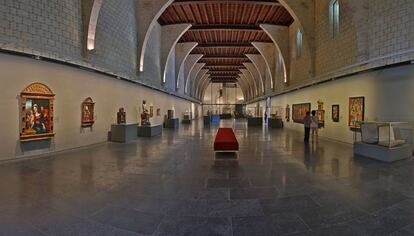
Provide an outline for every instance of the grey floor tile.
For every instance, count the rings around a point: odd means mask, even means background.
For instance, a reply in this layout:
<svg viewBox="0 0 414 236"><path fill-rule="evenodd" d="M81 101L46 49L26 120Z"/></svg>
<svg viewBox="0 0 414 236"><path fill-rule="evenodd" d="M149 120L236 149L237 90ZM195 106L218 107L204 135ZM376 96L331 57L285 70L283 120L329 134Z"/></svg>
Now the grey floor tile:
<svg viewBox="0 0 414 236"><path fill-rule="evenodd" d="M250 187L250 184L248 180L246 179L208 179L207 182L207 188L237 188Z"/></svg>
<svg viewBox="0 0 414 236"><path fill-rule="evenodd" d="M154 214L144 213L129 209L113 207L109 207L99 212L91 218L96 221L105 225L109 225L117 228L142 234L150 234L154 233L162 219L162 216Z"/></svg>
<svg viewBox="0 0 414 236"><path fill-rule="evenodd" d="M201 200L200 203L200 209L199 214L200 216L217 217L227 217L248 216L259 216L263 215L263 211L258 200L229 200L231 201L225 200Z"/></svg>
<svg viewBox="0 0 414 236"><path fill-rule="evenodd" d="M265 214L268 215L278 213L286 213L304 211L302 210L307 209L318 208L319 206L312 198L307 195L300 195L298 196L284 197L275 199L263 200L260 201L262 207Z"/></svg>
<svg viewBox="0 0 414 236"><path fill-rule="evenodd" d="M231 223L229 218L222 218L200 217L165 217L161 223L155 235L163 236L176 235L205 235L207 236L212 235L223 236L227 235L231 235Z"/></svg>
<svg viewBox="0 0 414 236"><path fill-rule="evenodd" d="M278 193L275 187L263 187L259 188L236 188L230 189L230 199L273 199L278 197Z"/></svg>
<svg viewBox="0 0 414 236"><path fill-rule="evenodd" d="M309 232L309 228L297 215L293 214L273 214L275 215L256 217L238 217L232 219L233 231L233 235L282 235L286 235L301 232Z"/></svg>

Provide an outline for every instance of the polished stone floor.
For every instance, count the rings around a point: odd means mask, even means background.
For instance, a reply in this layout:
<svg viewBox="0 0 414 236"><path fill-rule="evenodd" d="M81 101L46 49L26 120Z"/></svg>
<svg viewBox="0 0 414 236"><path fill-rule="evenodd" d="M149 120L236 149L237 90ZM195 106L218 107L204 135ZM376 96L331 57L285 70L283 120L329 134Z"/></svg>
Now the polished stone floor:
<svg viewBox="0 0 414 236"><path fill-rule="evenodd" d="M225 121L220 126L234 127L240 146L238 166L233 165L215 164L212 143L218 127L204 128L196 122L191 125L181 126L179 130L165 130L162 136L149 139L141 139L129 144L105 143L88 148L54 155L47 157L0 165L0 235L254 235L414 235L414 159L389 164L353 157L352 146L322 139L318 143L303 145L301 133L285 130L267 130L259 128L247 128L245 122Z"/></svg>

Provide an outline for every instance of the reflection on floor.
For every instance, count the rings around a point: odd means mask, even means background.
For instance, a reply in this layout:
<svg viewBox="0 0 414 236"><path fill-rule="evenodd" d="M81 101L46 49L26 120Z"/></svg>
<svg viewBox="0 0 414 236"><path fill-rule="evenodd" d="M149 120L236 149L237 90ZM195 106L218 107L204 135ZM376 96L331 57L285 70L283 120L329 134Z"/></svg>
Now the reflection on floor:
<svg viewBox="0 0 414 236"><path fill-rule="evenodd" d="M8 164L0 166L0 235L282 235L286 234L315 235L384 235L393 233L414 234L414 160L408 160L389 165L369 160L352 158L352 146L324 140L305 146L300 133L284 130L267 130L259 128L247 128L245 122L227 122L220 125L234 127L240 146L238 166L215 166L212 145L217 127L203 128L201 122L181 126L178 131L164 130L163 136L150 139L142 139L126 145L109 143L45 158Z"/></svg>

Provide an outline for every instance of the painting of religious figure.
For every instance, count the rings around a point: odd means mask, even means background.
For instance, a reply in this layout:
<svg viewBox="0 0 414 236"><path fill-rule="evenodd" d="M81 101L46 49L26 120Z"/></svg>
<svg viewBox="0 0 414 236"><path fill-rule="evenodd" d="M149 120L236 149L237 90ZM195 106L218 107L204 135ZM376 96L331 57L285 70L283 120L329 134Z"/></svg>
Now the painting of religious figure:
<svg viewBox="0 0 414 236"><path fill-rule="evenodd" d="M352 129L360 129L361 125L364 120L365 99L364 97L352 97L350 98L349 99L349 127Z"/></svg>
<svg viewBox="0 0 414 236"><path fill-rule="evenodd" d="M293 104L292 107L292 120L296 123L302 123L303 125L303 120L306 115L307 112L310 112L311 108L311 103L303 103L301 104Z"/></svg>
<svg viewBox="0 0 414 236"><path fill-rule="evenodd" d="M52 138L54 136L53 127L53 101L55 96L51 90L45 85L41 83L33 83L24 89L21 93L21 110L22 118L21 116L22 126L20 136L20 140L23 142L28 141L32 141L48 139Z"/></svg>
<svg viewBox="0 0 414 236"><path fill-rule="evenodd" d="M82 127L91 127L94 123L94 104L93 100L89 97L87 99L86 98L82 104L82 119L81 124L82 122Z"/></svg>
<svg viewBox="0 0 414 236"><path fill-rule="evenodd" d="M339 105L332 105L332 121L335 122L339 122Z"/></svg>

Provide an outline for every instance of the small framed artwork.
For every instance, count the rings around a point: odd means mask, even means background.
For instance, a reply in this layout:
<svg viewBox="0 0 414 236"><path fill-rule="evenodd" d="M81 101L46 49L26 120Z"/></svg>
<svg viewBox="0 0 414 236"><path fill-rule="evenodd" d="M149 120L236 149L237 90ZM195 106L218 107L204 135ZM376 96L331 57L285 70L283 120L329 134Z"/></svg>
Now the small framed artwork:
<svg viewBox="0 0 414 236"><path fill-rule="evenodd" d="M157 111L157 116L161 116L160 108L158 108Z"/></svg>
<svg viewBox="0 0 414 236"><path fill-rule="evenodd" d="M83 102L81 108L82 106L82 127L91 127L94 123L94 107L95 103L93 102L92 98L88 97Z"/></svg>
<svg viewBox="0 0 414 236"><path fill-rule="evenodd" d="M150 117L153 117L154 115L154 110L153 106L150 106Z"/></svg>
<svg viewBox="0 0 414 236"><path fill-rule="evenodd" d="M353 129L360 129L361 125L364 120L365 104L365 98L363 97L350 97L349 100L349 119L348 123L350 128Z"/></svg>
<svg viewBox="0 0 414 236"><path fill-rule="evenodd" d="M53 116L54 108L53 109L54 96L55 96L48 86L44 84L40 83L32 83L21 92L21 127L20 138L21 142L42 140L50 139L55 135L54 132Z"/></svg>
<svg viewBox="0 0 414 236"><path fill-rule="evenodd" d="M335 122L339 122L340 112L339 106L338 104L336 105L332 105L332 121Z"/></svg>

